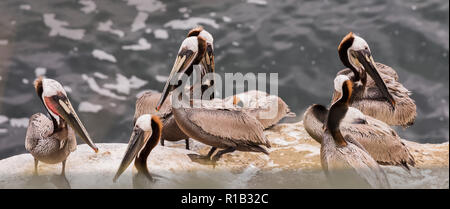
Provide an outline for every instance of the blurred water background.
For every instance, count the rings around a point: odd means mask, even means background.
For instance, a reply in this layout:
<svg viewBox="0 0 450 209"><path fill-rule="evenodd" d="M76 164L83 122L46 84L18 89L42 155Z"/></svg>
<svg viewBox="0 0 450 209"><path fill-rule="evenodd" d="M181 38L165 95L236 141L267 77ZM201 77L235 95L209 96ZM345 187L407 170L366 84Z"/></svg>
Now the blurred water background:
<svg viewBox="0 0 450 209"><path fill-rule="evenodd" d="M304 110L313 103L328 104L332 94L333 80L337 71L343 68L337 54L337 47L343 36L352 31L360 35L369 43L375 60L389 65L397 71L404 86L413 92L412 98L417 102L418 116L415 124L408 129L396 128L400 136L409 140L425 143L437 143L449 141L449 2L445 0L417 1L406 0L390 1L385 0L347 1L249 0L215 1L210 0L188 1L126 0L1 0L0 8L0 159L16 154L25 152L24 141L28 119L33 113L45 111L34 90L32 83L37 76L41 75L58 80L64 85L71 101L95 142L127 142L132 128L132 119L136 97L139 92L150 89L161 91L181 42L190 28L200 25L212 33L215 39L216 71L221 74L226 73L248 72L279 73L279 94L299 117L294 120L300 120Z"/></svg>

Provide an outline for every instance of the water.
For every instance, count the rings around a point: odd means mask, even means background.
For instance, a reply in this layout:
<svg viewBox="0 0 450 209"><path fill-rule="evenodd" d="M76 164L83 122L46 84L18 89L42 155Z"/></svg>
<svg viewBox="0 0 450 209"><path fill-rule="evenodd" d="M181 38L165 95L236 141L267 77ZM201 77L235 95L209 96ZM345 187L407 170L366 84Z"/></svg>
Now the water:
<svg viewBox="0 0 450 209"><path fill-rule="evenodd" d="M232 72L250 72L279 73L280 82L279 94L300 117L309 105L315 103L328 104L332 93L332 81L337 71L343 68L337 55L337 46L344 35L351 31L356 32L368 41L375 60L391 66L398 72L401 82L413 93L412 97L417 103L418 115L415 125L405 130L397 128L399 135L410 140L427 143L437 143L449 140L449 1L437 1L287 1L244 1L187 1L167 2L135 0L96 0L94 7L89 0L77 1L48 0L34 1L5 0L0 3L0 158L25 152L24 143L27 121L31 114L45 111L31 84L39 73L61 82L68 90L69 97L76 110L92 111L78 113L95 142L127 142L130 134L136 94L147 89L162 90L165 76L169 73L179 46L189 28L199 23L215 36L216 69L217 73ZM93 56L93 50L102 55L103 61Z"/></svg>

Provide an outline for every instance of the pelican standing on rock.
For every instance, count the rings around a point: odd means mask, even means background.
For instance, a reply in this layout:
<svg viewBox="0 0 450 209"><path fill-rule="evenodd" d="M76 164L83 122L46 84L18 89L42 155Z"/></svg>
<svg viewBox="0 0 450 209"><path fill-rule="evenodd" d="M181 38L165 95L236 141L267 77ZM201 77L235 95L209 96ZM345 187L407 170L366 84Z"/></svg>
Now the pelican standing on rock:
<svg viewBox="0 0 450 209"><path fill-rule="evenodd" d="M158 143L160 139L162 130L162 124L158 116L153 116L149 114L143 114L137 119L126 150L125 154L113 180L115 182L120 176L127 168L134 159L134 164L137 170L137 173L133 175L132 179L134 188L145 188L149 186L154 180L152 176L148 170L147 164L147 160L148 156L153 149Z"/></svg>
<svg viewBox="0 0 450 209"><path fill-rule="evenodd" d="M65 170L66 160L70 153L76 150L77 145L75 131L96 153L99 149L94 144L73 108L62 85L58 82L52 79L44 78L41 77L35 80L34 85L37 94L50 115L50 118L41 113L33 114L30 118L25 141L25 148L34 157L35 165L34 171L36 176L38 173L38 165L39 161L50 164L62 163L62 167L61 176L65 177Z"/></svg>
<svg viewBox="0 0 450 209"><path fill-rule="evenodd" d="M155 115L161 118L163 124L162 135L160 141L162 146L164 146L164 140L170 141L174 141L185 140L186 145L186 149L189 149L189 137L180 130L178 126L173 117L171 110L172 106L170 100L169 100L164 103L159 111L155 110L158 101L161 96L161 93L151 91L147 91L142 94L136 101L135 112L133 123L135 126L136 121L141 115L148 114Z"/></svg>
<svg viewBox="0 0 450 209"><path fill-rule="evenodd" d="M341 97L331 106L327 117L325 131L321 145L320 155L321 157L321 164L324 171L329 180L332 185L340 188L344 187L371 188L391 188L386 175L382 169L374 159L369 154L361 144L350 135L343 136L339 125L347 113L352 92L352 82L349 80L341 80Z"/></svg>
<svg viewBox="0 0 450 209"><path fill-rule="evenodd" d="M406 127L414 123L416 116L416 106L413 100L409 97L410 93L402 84L398 82L398 75L393 69L383 64L374 62L370 49L366 41L360 37L350 32L342 40L338 48L338 52L340 59L345 66L349 68L339 71L336 75L346 75L351 79L353 84L354 94L350 102L351 106L357 108L365 114L385 122L390 125L400 125ZM335 91L333 97L332 103L336 101L340 97L339 93ZM366 77L368 73L370 77Z"/></svg>
<svg viewBox="0 0 450 209"><path fill-rule="evenodd" d="M269 153L264 147L271 148L270 143L263 133L263 127L257 119L244 111L238 109L219 107L220 108L206 107L198 108L180 105L179 107L173 107L173 112L175 120L182 131L190 137L196 140L212 147L208 154L199 158L212 161L215 164L220 158L224 154L232 152L236 150L240 151L261 152L268 155ZM224 149L219 151L213 156L212 155L218 148ZM214 101L201 101L204 103L212 102Z"/></svg>
<svg viewBox="0 0 450 209"><path fill-rule="evenodd" d="M415 161L408 148L401 140L401 139L393 129L383 122L372 117L364 115L362 112L355 108L349 107L345 115L340 124L340 130L343 134L349 136L360 143L367 151L379 164L400 166L408 170L410 169L408 165L415 166ZM324 136L324 127L329 110L324 106L315 104L311 106L305 111L303 120L305 129L312 138L321 143ZM335 80L335 91L341 95L342 83L350 79L344 75L339 75Z"/></svg>

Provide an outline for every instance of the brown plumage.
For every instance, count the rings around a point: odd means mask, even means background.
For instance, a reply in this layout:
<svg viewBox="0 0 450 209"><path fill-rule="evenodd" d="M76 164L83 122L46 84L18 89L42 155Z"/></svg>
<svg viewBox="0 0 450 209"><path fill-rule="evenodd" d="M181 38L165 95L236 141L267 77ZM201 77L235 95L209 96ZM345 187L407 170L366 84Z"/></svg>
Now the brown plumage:
<svg viewBox="0 0 450 209"><path fill-rule="evenodd" d="M199 35L202 30L203 32L203 27L201 26L197 26L199 27L196 27L192 29L188 32L187 37L196 36L198 36Z"/></svg>
<svg viewBox="0 0 450 209"><path fill-rule="evenodd" d="M352 97L351 106L360 110L365 114L381 120L390 125L400 125L406 127L413 124L417 115L415 101L410 98L411 92L405 88L402 84L398 82L398 75L392 68L381 63L376 63L377 70L380 72L380 75L386 85L386 86L396 102L395 109L392 109L390 104L382 98L382 96L374 81L371 77L367 77L367 81L365 89L362 93L357 93L355 98ZM352 78L353 74L350 69L345 69L338 72L337 75L346 75ZM340 96L335 90L333 97L332 104Z"/></svg>
<svg viewBox="0 0 450 209"><path fill-rule="evenodd" d="M383 64L374 62L368 45L362 38L351 33L348 33L341 42L338 48L338 53L342 63L348 68L338 72L336 76L345 75L352 79L354 92L350 105L360 110L365 114L385 122L390 125L400 125L406 127L414 123L416 116L416 106L414 102L410 97L411 92L406 89L402 84L398 82L398 74L390 67ZM332 104L341 96L335 91L333 97Z"/></svg>
<svg viewBox="0 0 450 209"><path fill-rule="evenodd" d="M326 119L323 136L321 144L321 164L324 171L331 184L336 187L341 188L391 188L385 173L373 158L369 154L363 146L350 135L343 135L340 124L347 112L350 98L352 93L352 84L350 80L340 82L342 97L331 106Z"/></svg>
<svg viewBox="0 0 450 209"><path fill-rule="evenodd" d="M197 108L181 107L179 108L174 108L173 113L176 121L181 130L190 137L209 146L225 149L216 154L213 158L213 161L217 161L223 154L236 150L243 151L262 152L266 154L270 154L263 146L270 148L270 143L264 135L263 131L263 127L257 119L250 115L240 110L222 108L224 109L212 108Z"/></svg>
<svg viewBox="0 0 450 209"><path fill-rule="evenodd" d="M379 164L401 166L409 170L408 165L415 166L415 161L407 146L401 141L401 139L393 129L383 122L369 116L362 116L351 113L359 110L350 108L340 125L340 129L343 135L351 136L354 140L358 141ZM321 105L316 104L309 107L304 114L303 122L305 129L311 137L321 144L324 132L324 123L328 113L328 109Z"/></svg>
<svg viewBox="0 0 450 209"><path fill-rule="evenodd" d="M35 80L34 85L37 95L51 117L48 117L41 113L37 113L31 116L27 130L25 142L25 149L34 157L35 163L35 174L38 175L38 161L51 164L62 163L62 170L61 175L65 178L65 166L66 160L70 153L76 150L77 143L75 133L77 133L96 153L98 149L92 141L85 128L78 117L71 104L64 89L60 83L55 80L41 77Z"/></svg>
<svg viewBox="0 0 450 209"><path fill-rule="evenodd" d="M61 126L65 128L61 128L58 132L54 130L54 125L51 119L45 115L41 113L36 113L30 117L29 123L26 136L25 147L33 156L35 159L49 164L64 163L66 159L70 153L76 150L77 143L76 140L75 133L71 127L66 124ZM35 172L37 175L37 166ZM64 171L61 172L64 174Z"/></svg>
<svg viewBox="0 0 450 209"><path fill-rule="evenodd" d="M206 74L211 73L215 73L214 49L214 43L213 36L201 26L199 26L189 31L187 37L197 36L202 37L205 39L206 43L206 50L202 60L199 64L202 65L202 71L201 75L203 83L206 87L212 89L212 93L210 97L210 99L214 99L214 88L210 87L214 87L214 77L209 76L205 78L204 77Z"/></svg>

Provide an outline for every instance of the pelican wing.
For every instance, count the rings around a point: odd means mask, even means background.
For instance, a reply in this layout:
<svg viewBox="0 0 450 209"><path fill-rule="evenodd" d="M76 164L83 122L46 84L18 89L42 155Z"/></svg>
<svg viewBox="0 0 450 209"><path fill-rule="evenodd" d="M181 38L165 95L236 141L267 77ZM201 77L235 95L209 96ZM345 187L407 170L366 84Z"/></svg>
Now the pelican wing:
<svg viewBox="0 0 450 209"><path fill-rule="evenodd" d="M413 166L415 165L415 161L407 146L403 143L395 131L383 122L369 116L366 117L367 124L341 124L341 130L344 135L349 135L361 144L379 164L403 166L408 169L407 163Z"/></svg>
<svg viewBox="0 0 450 209"><path fill-rule="evenodd" d="M415 165L415 161L407 146L402 142L400 138L393 129L383 122L372 117L364 115L362 117L355 113L358 111L348 111L340 126L340 129L343 135L348 135L360 143L377 162L384 165L393 165L402 166L408 169L408 164L413 166ZM303 121L305 129L312 138L321 144L324 132L323 126L328 110L324 107L320 105L313 105L305 112ZM349 108L350 110L355 108Z"/></svg>
<svg viewBox="0 0 450 209"><path fill-rule="evenodd" d="M390 185L386 175L382 169L378 164L364 148L358 141L349 136L346 136L346 141L349 142L350 146L348 146L349 155L351 156L348 161L348 162L355 170L358 174L367 180L372 187L377 188L390 188ZM352 147L353 144L356 147ZM361 165L361 161L363 162Z"/></svg>
<svg viewBox="0 0 450 209"><path fill-rule="evenodd" d="M388 66L381 63L376 63L376 65L377 71L381 74L379 75L383 75L383 74L392 78L396 81L398 81L398 75L394 69Z"/></svg>
<svg viewBox="0 0 450 209"><path fill-rule="evenodd" d="M199 127L204 131L210 134L230 140L232 142L236 140L240 143L244 142L250 145L264 145L270 149L270 143L264 135L263 131L263 127L257 119L242 111L226 109L211 109L191 108L187 108L186 110L188 118L190 121Z"/></svg>

